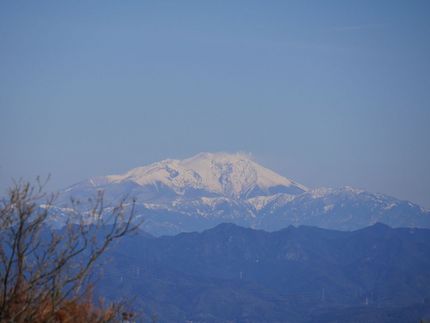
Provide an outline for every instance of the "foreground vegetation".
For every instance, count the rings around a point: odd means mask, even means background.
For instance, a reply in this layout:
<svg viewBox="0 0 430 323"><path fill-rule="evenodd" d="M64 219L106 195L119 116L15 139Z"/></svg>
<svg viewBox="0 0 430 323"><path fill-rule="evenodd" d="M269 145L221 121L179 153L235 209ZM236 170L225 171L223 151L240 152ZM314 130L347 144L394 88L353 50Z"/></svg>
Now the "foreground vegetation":
<svg viewBox="0 0 430 323"><path fill-rule="evenodd" d="M67 217L56 212L53 204L57 195L44 193L45 184L39 181L34 185L28 182L19 182L9 189L7 196L0 201L0 322L103 322L120 320L120 316L128 314L122 313L123 307L120 303L105 304L101 301L95 302L92 296L91 272L99 259L114 241L136 230L139 225L134 220L134 208L126 210L123 202L107 210L103 203L103 193L99 192L95 199L84 201L87 207L83 209L81 201L71 201L70 211ZM50 219L63 220L61 230L52 230Z"/></svg>

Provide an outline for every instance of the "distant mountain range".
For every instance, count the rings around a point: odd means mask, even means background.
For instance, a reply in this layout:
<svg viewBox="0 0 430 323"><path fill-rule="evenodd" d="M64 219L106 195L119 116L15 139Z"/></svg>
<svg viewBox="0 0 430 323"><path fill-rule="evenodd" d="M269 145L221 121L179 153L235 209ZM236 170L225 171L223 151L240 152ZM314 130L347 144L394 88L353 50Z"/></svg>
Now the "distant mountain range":
<svg viewBox="0 0 430 323"><path fill-rule="evenodd" d="M233 224L222 224L201 233L184 233L174 236L155 237L145 234L126 237L110 250L98 275L97 292L106 297L114 299L126 297L136 309L142 311L147 322L151 316L156 316L159 322L363 322L371 323L396 322L400 323L418 322L422 319L430 319L430 229L392 229L382 224L351 232L329 230L303 226L297 227L292 226L276 232L268 232L240 227Z"/></svg>
<svg viewBox="0 0 430 323"><path fill-rule="evenodd" d="M96 190L103 190L105 194L105 202L113 204L126 197L137 199L136 214L145 218L144 229L152 234L161 235L204 230L223 222L229 222L248 227L270 230L277 230L290 225L308 225L331 229L354 230L380 222L395 227L415 227L430 228L430 211L410 202L383 195L347 187L335 189L318 188L313 190L280 175L258 164L247 154L202 153L188 159L182 160L167 159L150 165L133 169L124 174L93 178L74 185L62 191L57 211L67 214L67 208L71 197L84 201L94 196Z"/></svg>

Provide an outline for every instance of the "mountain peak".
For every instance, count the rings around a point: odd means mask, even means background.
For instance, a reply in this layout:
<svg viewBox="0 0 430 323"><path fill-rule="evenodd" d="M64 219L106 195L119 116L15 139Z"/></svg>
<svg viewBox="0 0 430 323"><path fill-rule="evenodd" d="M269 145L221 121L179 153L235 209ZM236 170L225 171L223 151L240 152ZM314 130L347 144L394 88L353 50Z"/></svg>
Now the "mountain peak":
<svg viewBox="0 0 430 323"><path fill-rule="evenodd" d="M277 190L294 194L305 192L307 188L260 165L252 159L250 154L242 153L213 153L205 152L183 160L168 159L145 166L133 169L124 174L107 176L107 181L116 183L126 181L132 181L142 186L162 183L181 195L188 189L207 191L225 196L238 198L256 195L265 195L269 193L273 194Z"/></svg>

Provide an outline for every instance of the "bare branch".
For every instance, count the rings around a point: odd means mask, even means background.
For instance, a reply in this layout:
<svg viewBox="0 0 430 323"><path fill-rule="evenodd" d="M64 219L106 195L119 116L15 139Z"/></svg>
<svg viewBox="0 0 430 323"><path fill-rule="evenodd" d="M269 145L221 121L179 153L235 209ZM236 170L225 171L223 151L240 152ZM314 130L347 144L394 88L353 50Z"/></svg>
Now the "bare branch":
<svg viewBox="0 0 430 323"><path fill-rule="evenodd" d="M53 231L49 226L49 217L56 216L54 204L58 195L48 195L43 191L47 181L42 182L39 177L33 187L29 182L16 181L8 193L8 198L0 201L0 321L46 321L57 320L56 316L71 304L79 304L83 296L90 292L88 278L92 268L101 255L105 253L112 242L138 229L140 225L135 218L135 200L128 209L124 200L108 211L104 204L103 192L97 192L96 199L88 201L92 205L89 211L82 210L82 204L76 200L72 200L72 209L63 229ZM112 307L109 313L114 313ZM92 321L97 321L94 316Z"/></svg>

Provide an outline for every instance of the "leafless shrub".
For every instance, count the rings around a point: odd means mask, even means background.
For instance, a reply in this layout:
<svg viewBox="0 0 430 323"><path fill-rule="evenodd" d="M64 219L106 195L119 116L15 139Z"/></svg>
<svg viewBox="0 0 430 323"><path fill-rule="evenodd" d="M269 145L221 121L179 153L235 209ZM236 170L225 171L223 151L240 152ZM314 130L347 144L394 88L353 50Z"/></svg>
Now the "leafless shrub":
<svg viewBox="0 0 430 323"><path fill-rule="evenodd" d="M9 189L7 197L0 202L0 322L104 322L114 320L120 312L118 306L95 306L88 297L90 293L89 274L96 261L107 249L112 242L136 230L140 223L135 222L134 201L128 207L122 202L106 212L103 202L103 193L99 192L87 212L79 211L79 201L71 201L72 215L68 217L62 230L51 230L47 224L55 209L53 205L57 196L44 193L44 185L38 180L35 186L28 182L19 182ZM45 201L42 207L41 200Z"/></svg>

